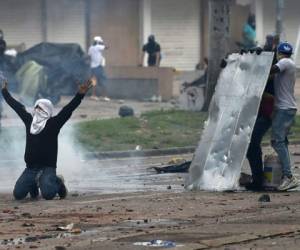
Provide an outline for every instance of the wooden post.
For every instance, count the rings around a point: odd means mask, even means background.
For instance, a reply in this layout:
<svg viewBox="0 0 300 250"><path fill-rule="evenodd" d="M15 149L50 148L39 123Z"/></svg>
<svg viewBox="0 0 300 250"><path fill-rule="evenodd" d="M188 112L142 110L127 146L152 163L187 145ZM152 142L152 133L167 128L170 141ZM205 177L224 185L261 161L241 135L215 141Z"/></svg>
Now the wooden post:
<svg viewBox="0 0 300 250"><path fill-rule="evenodd" d="M208 65L208 74L206 86L205 97L205 102L203 107L203 111L207 111L217 83L217 80L221 70L220 65L221 60L229 53L229 40L230 8L231 0L209 0L209 42Z"/></svg>

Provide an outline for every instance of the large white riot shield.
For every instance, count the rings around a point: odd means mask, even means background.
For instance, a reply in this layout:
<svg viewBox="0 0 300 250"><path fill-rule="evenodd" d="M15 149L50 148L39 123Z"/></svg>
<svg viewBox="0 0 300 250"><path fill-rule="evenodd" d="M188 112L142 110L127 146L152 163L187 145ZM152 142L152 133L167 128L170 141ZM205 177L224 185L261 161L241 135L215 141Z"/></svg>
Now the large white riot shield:
<svg viewBox="0 0 300 250"><path fill-rule="evenodd" d="M217 191L232 190L238 188L238 181L241 171L242 166L248 147L260 104L261 99L269 74L272 64L273 56L273 52L264 52L260 55L247 53L242 55L238 54L231 54L228 58L226 68L222 70L210 106L208 119L205 124L201 139L194 155L186 182L186 187L192 190L196 189Z"/></svg>

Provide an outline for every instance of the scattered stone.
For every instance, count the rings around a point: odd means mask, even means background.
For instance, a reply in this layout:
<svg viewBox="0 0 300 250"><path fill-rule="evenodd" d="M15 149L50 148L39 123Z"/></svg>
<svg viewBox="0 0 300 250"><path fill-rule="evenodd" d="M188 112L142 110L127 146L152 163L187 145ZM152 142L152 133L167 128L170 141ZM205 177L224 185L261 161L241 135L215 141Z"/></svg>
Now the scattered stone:
<svg viewBox="0 0 300 250"><path fill-rule="evenodd" d="M130 107L126 105L124 105L119 108L119 112L118 113L120 117L123 117L134 116L134 112L133 108Z"/></svg>
<svg viewBox="0 0 300 250"><path fill-rule="evenodd" d="M39 239L38 238L34 236L32 237L27 237L25 240L25 242L35 242Z"/></svg>
<svg viewBox="0 0 300 250"><path fill-rule="evenodd" d="M55 250L66 250L66 247L62 246L55 246Z"/></svg>
<svg viewBox="0 0 300 250"><path fill-rule="evenodd" d="M32 218L31 214L26 212L24 213L22 213L21 216L28 218Z"/></svg>
<svg viewBox="0 0 300 250"><path fill-rule="evenodd" d="M24 223L23 222L22 227L34 227L35 225L31 223Z"/></svg>
<svg viewBox="0 0 300 250"><path fill-rule="evenodd" d="M2 210L2 213L11 213L11 210L9 209L6 209Z"/></svg>
<svg viewBox="0 0 300 250"><path fill-rule="evenodd" d="M169 185L167 188L169 190L173 188Z"/></svg>
<svg viewBox="0 0 300 250"><path fill-rule="evenodd" d="M268 194L264 194L260 196L258 200L260 202L270 202L271 200L269 195Z"/></svg>
<svg viewBox="0 0 300 250"><path fill-rule="evenodd" d="M79 195L79 193L72 193L71 196L74 197L78 197Z"/></svg>

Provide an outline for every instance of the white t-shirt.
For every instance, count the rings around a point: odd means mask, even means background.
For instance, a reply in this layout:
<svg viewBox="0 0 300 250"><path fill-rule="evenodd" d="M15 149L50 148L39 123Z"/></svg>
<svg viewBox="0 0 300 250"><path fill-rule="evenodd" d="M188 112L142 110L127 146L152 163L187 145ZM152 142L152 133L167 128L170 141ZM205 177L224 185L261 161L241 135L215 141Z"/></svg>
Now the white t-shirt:
<svg viewBox="0 0 300 250"><path fill-rule="evenodd" d="M101 66L105 66L105 59L102 54L103 50L105 49L105 45L97 44L90 46L90 47L88 51L88 55L90 56L91 60L90 64L91 68L95 68L101 65Z"/></svg>
<svg viewBox="0 0 300 250"><path fill-rule="evenodd" d="M274 83L275 97L275 107L279 109L297 109L297 105L294 94L294 88L296 80L296 67L294 61L290 58L282 58L277 62L276 66L280 69L280 73L277 73L275 77Z"/></svg>

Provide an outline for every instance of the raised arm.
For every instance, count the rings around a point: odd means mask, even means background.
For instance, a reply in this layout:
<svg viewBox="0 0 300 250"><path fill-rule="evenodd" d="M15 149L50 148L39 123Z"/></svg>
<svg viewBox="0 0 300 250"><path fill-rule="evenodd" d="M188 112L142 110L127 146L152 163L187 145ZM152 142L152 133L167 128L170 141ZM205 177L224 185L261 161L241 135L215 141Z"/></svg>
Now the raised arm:
<svg viewBox="0 0 300 250"><path fill-rule="evenodd" d="M71 116L74 110L80 105L81 101L84 97L87 92L93 85L91 78L84 83L79 85L78 91L74 98L61 110L55 118L60 129L62 127Z"/></svg>
<svg viewBox="0 0 300 250"><path fill-rule="evenodd" d="M25 124L26 124L31 121L32 117L31 114L26 111L25 106L12 97L8 91L8 87L7 89L8 84L6 80L4 80L2 84L2 94L4 98L4 99L11 108L15 111Z"/></svg>

